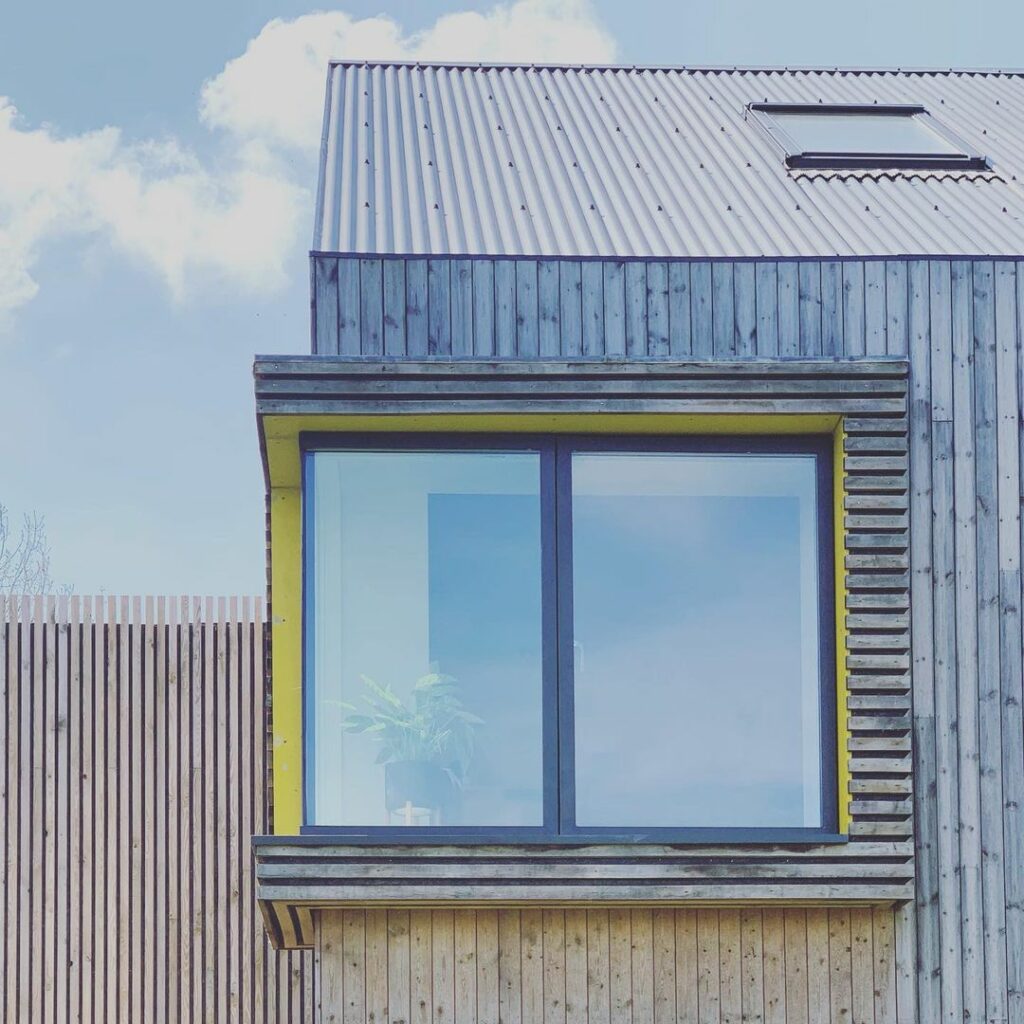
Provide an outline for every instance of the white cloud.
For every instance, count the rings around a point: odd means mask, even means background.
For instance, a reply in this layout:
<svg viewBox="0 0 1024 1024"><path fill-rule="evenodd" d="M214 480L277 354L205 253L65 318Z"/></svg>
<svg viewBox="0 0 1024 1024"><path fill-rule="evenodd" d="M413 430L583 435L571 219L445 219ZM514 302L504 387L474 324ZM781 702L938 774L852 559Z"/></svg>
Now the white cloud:
<svg viewBox="0 0 1024 1024"><path fill-rule="evenodd" d="M176 142L128 142L115 127L63 138L48 126L31 129L22 125L13 104L0 97L0 319L34 297L38 289L32 273L47 244L77 237L97 237L155 271L179 299L197 276L212 273L243 289L272 288L284 283L301 216L308 206L307 193L272 161L257 159L251 152L238 154L224 166L206 167Z"/></svg>
<svg viewBox="0 0 1024 1024"><path fill-rule="evenodd" d="M609 61L616 46L594 19L585 0L518 0L483 13L467 12L445 15L424 31L408 34L389 16L355 19L339 11L307 14L290 21L273 19L223 71L203 84L199 114L204 127L223 136L223 152L217 160L204 162L181 140L129 140L115 126L66 137L50 126L25 126L11 101L0 96L0 319L32 299L39 289L32 273L47 244L75 237L98 238L157 272L177 298L186 296L192 281L215 277L240 290L263 291L283 285L294 260L296 244L311 223L312 160L319 142L326 65L329 58L450 59L492 61Z"/></svg>
<svg viewBox="0 0 1024 1024"><path fill-rule="evenodd" d="M485 13L467 12L444 15L425 31L406 35L399 24L385 15L357 20L341 12L312 13L291 21L271 20L248 45L244 54L228 63L222 72L203 86L200 109L203 121L210 127L222 128L242 138L258 137L265 142L310 151L319 145L327 61L333 58L550 62L607 62L615 57L615 43L597 23L585 0L521 0L510 5L499 5Z"/></svg>

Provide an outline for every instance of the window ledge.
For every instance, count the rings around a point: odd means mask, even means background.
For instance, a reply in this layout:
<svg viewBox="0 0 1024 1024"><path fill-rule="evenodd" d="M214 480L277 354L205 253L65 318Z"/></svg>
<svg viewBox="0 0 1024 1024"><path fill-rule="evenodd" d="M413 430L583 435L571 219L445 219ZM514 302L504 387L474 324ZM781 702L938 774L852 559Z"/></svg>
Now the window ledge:
<svg viewBox="0 0 1024 1024"><path fill-rule="evenodd" d="M426 905L511 905L540 902L554 905L583 904L883 903L913 899L913 845L911 839L843 841L845 837L817 837L814 843L766 845L590 844L441 845L417 843L354 842L352 837L301 836L254 836L257 896L276 946L293 949L312 943L312 910L328 907Z"/></svg>

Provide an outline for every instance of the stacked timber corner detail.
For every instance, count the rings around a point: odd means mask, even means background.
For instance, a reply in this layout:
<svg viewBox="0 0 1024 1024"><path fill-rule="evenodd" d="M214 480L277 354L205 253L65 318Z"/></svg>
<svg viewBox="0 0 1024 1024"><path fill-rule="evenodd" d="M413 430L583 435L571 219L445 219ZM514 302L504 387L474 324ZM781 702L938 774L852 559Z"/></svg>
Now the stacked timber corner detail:
<svg viewBox="0 0 1024 1024"><path fill-rule="evenodd" d="M433 903L664 904L715 901L889 903L911 900L914 891L909 695L908 462L906 364L898 359L847 363L786 362L608 364L604 363L357 363L319 358L257 361L257 403L266 436L273 444L271 480L296 458L302 430L439 430L569 431L613 429L665 435L696 430L834 433L836 452L835 476L841 649L840 800L848 841L835 845L669 847L654 845L550 847L346 845L344 838L265 836L256 841L258 897L275 942L287 947L314 945L315 915L333 906ZM275 730L277 742L300 747L302 740ZM280 622L273 637L295 646ZM296 534L273 552L286 558L285 545L300 543Z"/></svg>

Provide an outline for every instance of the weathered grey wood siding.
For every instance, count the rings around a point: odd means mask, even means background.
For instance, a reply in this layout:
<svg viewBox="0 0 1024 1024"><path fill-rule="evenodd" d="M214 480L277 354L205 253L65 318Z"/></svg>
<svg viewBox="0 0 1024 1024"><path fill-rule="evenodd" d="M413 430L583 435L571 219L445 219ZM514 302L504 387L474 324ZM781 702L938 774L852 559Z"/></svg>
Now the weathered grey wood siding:
<svg viewBox="0 0 1024 1024"><path fill-rule="evenodd" d="M249 835L266 829L263 601L247 598L212 601L186 598L38 598L21 601L0 597L0 1021L9 1024L293 1024L313 1019L310 955L271 949L255 904Z"/></svg>
<svg viewBox="0 0 1024 1024"><path fill-rule="evenodd" d="M906 353L908 345L908 263L904 261L780 261L742 262L352 258L315 255L312 264L313 289L312 350L315 354L404 358L543 358L686 359L863 356Z"/></svg>
<svg viewBox="0 0 1024 1024"><path fill-rule="evenodd" d="M887 354L910 358L912 641L916 784L917 908L899 920L900 943L916 944L920 1021L1024 1021L1024 725L1022 721L1021 526L1024 261L885 260L722 262L653 262L323 259L314 261L313 352L376 357L447 359L455 357L597 359L857 358Z"/></svg>

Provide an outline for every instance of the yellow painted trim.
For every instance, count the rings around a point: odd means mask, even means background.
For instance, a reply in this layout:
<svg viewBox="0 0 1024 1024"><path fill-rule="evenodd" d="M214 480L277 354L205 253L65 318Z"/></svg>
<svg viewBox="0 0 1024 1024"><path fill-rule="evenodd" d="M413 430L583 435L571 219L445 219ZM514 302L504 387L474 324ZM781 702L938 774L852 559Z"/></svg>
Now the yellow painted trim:
<svg viewBox="0 0 1024 1024"><path fill-rule="evenodd" d="M835 415L737 414L459 414L419 415L268 415L261 417L271 495L271 592L273 604L272 655L274 834L298 835L302 819L302 567L301 470L299 435L308 432L402 432L654 434L833 434L835 441L834 481L837 687L837 732L840 833L849 832L849 769L846 685L845 597L845 540L843 528L843 432L841 418Z"/></svg>
<svg viewBox="0 0 1024 1024"><path fill-rule="evenodd" d="M298 835L302 821L302 646L301 493L299 487L271 487L270 499L272 638L272 710L273 832L279 835Z"/></svg>
<svg viewBox="0 0 1024 1024"><path fill-rule="evenodd" d="M833 431L834 541L834 553L836 680L838 826L839 834L848 835L851 823L850 805L851 801L850 786L851 779L849 742L850 736L848 701L846 604L846 546L844 504L845 492L845 429L841 419Z"/></svg>
<svg viewBox="0 0 1024 1024"><path fill-rule="evenodd" d="M460 414L338 415L264 415L259 422L266 442L267 462L271 486L300 487L299 434L309 432L377 432L554 433L627 434L832 434L839 420L835 415L794 414L667 414L657 413L505 414Z"/></svg>

